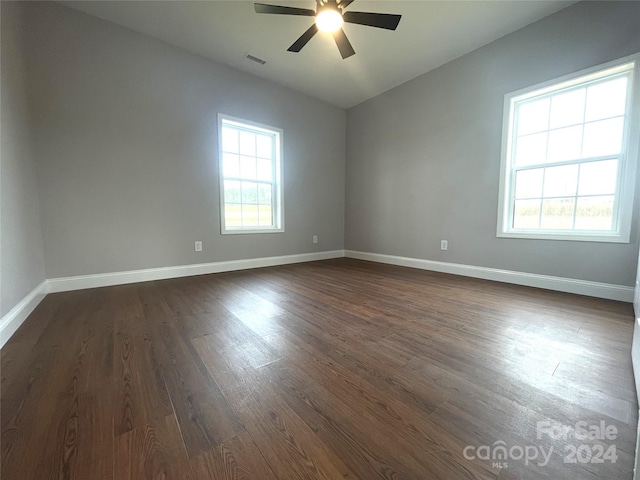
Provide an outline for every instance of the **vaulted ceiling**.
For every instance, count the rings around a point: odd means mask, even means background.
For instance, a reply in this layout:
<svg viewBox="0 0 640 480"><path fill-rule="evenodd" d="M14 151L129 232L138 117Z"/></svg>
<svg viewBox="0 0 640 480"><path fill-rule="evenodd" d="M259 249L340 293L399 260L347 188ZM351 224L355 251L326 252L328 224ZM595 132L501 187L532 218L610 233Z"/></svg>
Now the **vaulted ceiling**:
<svg viewBox="0 0 640 480"><path fill-rule="evenodd" d="M347 10L401 14L402 18L396 32L346 23L344 29L357 54L343 61L330 34L318 33L300 53L291 53L286 50L313 22L313 17L255 14L252 2L244 0L225 1L66 1L61 3L73 8L148 35L207 58L250 73L344 108L353 106L568 6L574 1L511 0L507 1L449 1L356 0ZM277 0L260 0L265 3L316 9L314 0L287 1ZM264 66L246 58L247 53L266 61Z"/></svg>

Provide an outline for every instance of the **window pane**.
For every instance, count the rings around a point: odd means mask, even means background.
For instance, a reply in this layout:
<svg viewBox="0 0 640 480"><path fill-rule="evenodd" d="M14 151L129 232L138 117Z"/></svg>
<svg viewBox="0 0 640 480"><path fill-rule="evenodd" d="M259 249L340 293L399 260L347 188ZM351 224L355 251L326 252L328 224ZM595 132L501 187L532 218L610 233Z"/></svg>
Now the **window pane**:
<svg viewBox="0 0 640 480"><path fill-rule="evenodd" d="M528 198L542 198L542 193L543 175L544 169L525 170L516 172L516 188L515 197L519 199Z"/></svg>
<svg viewBox="0 0 640 480"><path fill-rule="evenodd" d="M553 230L560 229L568 230L573 228L573 223L574 205L575 199L544 199L542 205L542 212L540 228Z"/></svg>
<svg viewBox="0 0 640 480"><path fill-rule="evenodd" d="M237 204L225 204L225 222L227 227L238 227L242 225L241 220L241 205Z"/></svg>
<svg viewBox="0 0 640 480"><path fill-rule="evenodd" d="M255 157L240 156L240 176L245 179L256 179L256 161Z"/></svg>
<svg viewBox="0 0 640 480"><path fill-rule="evenodd" d="M241 200L244 205L246 203L251 204L258 204L258 184L251 182L242 182L241 189L242 191L241 196Z"/></svg>
<svg viewBox="0 0 640 480"><path fill-rule="evenodd" d="M612 230L614 196L600 196L598 197L588 197L578 198L576 213L575 228L579 230Z"/></svg>
<svg viewBox="0 0 640 480"><path fill-rule="evenodd" d="M516 200L515 203L513 224L513 228L522 229L535 229L539 228L540 207L541 203L539 199L534 200Z"/></svg>
<svg viewBox="0 0 640 480"><path fill-rule="evenodd" d="M252 133L244 131L239 131L240 139L240 154L244 155L255 156L256 152L256 135Z"/></svg>
<svg viewBox="0 0 640 480"><path fill-rule="evenodd" d="M520 104L517 110L518 125L517 130L518 135L524 135L545 130L548 128L550 98L546 98L544 99Z"/></svg>
<svg viewBox="0 0 640 480"><path fill-rule="evenodd" d="M231 181L225 180L224 183L224 198L225 203L240 203L241 201L240 186L240 182L235 181Z"/></svg>
<svg viewBox="0 0 640 480"><path fill-rule="evenodd" d="M622 144L624 120L622 116L616 118L594 122L585 124L585 129L583 149L583 158L610 155L620 153Z"/></svg>
<svg viewBox="0 0 640 480"><path fill-rule="evenodd" d="M258 205L248 205L242 204L242 226L259 226L258 215Z"/></svg>
<svg viewBox="0 0 640 480"><path fill-rule="evenodd" d="M273 181L272 174L272 164L270 160L267 160L259 158L257 160L257 179L264 181Z"/></svg>
<svg viewBox="0 0 640 480"><path fill-rule="evenodd" d="M515 165L519 166L524 166L542 163L546 162L547 134L545 131L544 133L525 136L517 138L516 157Z"/></svg>
<svg viewBox="0 0 640 480"><path fill-rule="evenodd" d="M258 189L258 203L262 205L271 205L272 201L272 189L271 185L259 184Z"/></svg>
<svg viewBox="0 0 640 480"><path fill-rule="evenodd" d="M240 170L239 159L238 155L227 153L223 153L223 173L225 177L233 177L237 178L240 174Z"/></svg>
<svg viewBox="0 0 640 480"><path fill-rule="evenodd" d="M272 220L272 207L269 205L259 205L259 226L267 226L272 225L273 221Z"/></svg>
<svg viewBox="0 0 640 480"><path fill-rule="evenodd" d="M623 77L594 85L588 88L587 93L586 121L589 121L624 115L625 111L627 84L627 78Z"/></svg>
<svg viewBox="0 0 640 480"><path fill-rule="evenodd" d="M586 88L579 89L553 96L551 102L550 128L556 128L578 124L583 122L584 114L585 98Z"/></svg>
<svg viewBox="0 0 640 480"><path fill-rule="evenodd" d="M227 127L222 127L222 150L226 152L236 153L240 152L239 151L238 131L234 129Z"/></svg>
<svg viewBox="0 0 640 480"><path fill-rule="evenodd" d="M586 163L581 165L580 170L580 176L578 194L582 196L587 195L615 194L617 183L617 178L618 160L608 160L606 161Z"/></svg>
<svg viewBox="0 0 640 480"><path fill-rule="evenodd" d="M271 159L272 157L273 146L272 141L272 137L265 135L256 135L257 145L257 156L262 158Z"/></svg>
<svg viewBox="0 0 640 480"><path fill-rule="evenodd" d="M582 125L570 127L549 131L549 141L547 161L551 162L580 159L582 140Z"/></svg>
<svg viewBox="0 0 640 480"><path fill-rule="evenodd" d="M572 196L576 194L577 189L578 169L578 165L564 165L566 166L552 167L545 169L544 186L544 192L543 196L547 198L551 197Z"/></svg>

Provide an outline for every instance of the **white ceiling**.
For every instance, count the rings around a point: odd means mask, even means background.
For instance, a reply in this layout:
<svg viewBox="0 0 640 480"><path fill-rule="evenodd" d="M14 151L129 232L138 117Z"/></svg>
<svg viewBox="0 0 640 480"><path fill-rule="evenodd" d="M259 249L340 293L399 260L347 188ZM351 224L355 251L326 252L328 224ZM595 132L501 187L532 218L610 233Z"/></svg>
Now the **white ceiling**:
<svg viewBox="0 0 640 480"><path fill-rule="evenodd" d="M298 53L286 52L287 48L313 23L312 17L255 14L251 0L212 1L62 1L60 2L70 7L127 27L218 62L253 74L344 108L348 108L407 81L570 5L574 1L544 1L536 0L484 1L356 0L347 10L402 14L397 31L391 31L346 23L344 29L356 52L354 56L343 61L332 38L320 32ZM264 3L315 9L314 0L259 0ZM263 67L245 58L247 53L267 61Z"/></svg>

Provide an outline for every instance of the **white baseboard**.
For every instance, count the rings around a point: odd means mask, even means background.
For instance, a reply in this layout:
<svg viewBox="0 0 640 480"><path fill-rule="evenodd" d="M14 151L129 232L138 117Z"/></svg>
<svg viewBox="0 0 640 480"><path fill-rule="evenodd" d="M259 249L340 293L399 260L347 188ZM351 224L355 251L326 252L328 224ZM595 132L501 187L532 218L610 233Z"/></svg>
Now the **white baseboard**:
<svg viewBox="0 0 640 480"><path fill-rule="evenodd" d="M6 314L0 320L0 349L8 340L17 330L47 294L47 281L45 280L26 296Z"/></svg>
<svg viewBox="0 0 640 480"><path fill-rule="evenodd" d="M54 278L48 280L49 293L133 283L182 277L273 266L344 257L344 250L336 250L311 253L237 260L157 268L69 277Z"/></svg>
<svg viewBox="0 0 640 480"><path fill-rule="evenodd" d="M157 280L281 265L346 257L459 275L596 297L628 302L633 302L634 289L632 287L513 271L381 254L348 250L334 250L321 252L187 265L79 276L55 278L44 281L29 294L0 320L0 347L2 347L40 302L47 293L51 293Z"/></svg>
<svg viewBox="0 0 640 480"><path fill-rule="evenodd" d="M633 302L634 294L633 287L559 277L482 267L398 256L348 250L344 250L346 257L440 272L527 286L583 295L627 302Z"/></svg>

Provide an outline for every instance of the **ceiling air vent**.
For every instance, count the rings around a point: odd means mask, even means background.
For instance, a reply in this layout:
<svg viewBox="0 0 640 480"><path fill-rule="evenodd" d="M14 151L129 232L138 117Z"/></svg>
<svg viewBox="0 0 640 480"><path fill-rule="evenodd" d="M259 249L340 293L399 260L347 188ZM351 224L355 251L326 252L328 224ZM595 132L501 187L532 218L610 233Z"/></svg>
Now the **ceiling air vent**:
<svg viewBox="0 0 640 480"><path fill-rule="evenodd" d="M245 58L246 58L261 65L267 64L266 63L266 61L247 53L245 56Z"/></svg>

